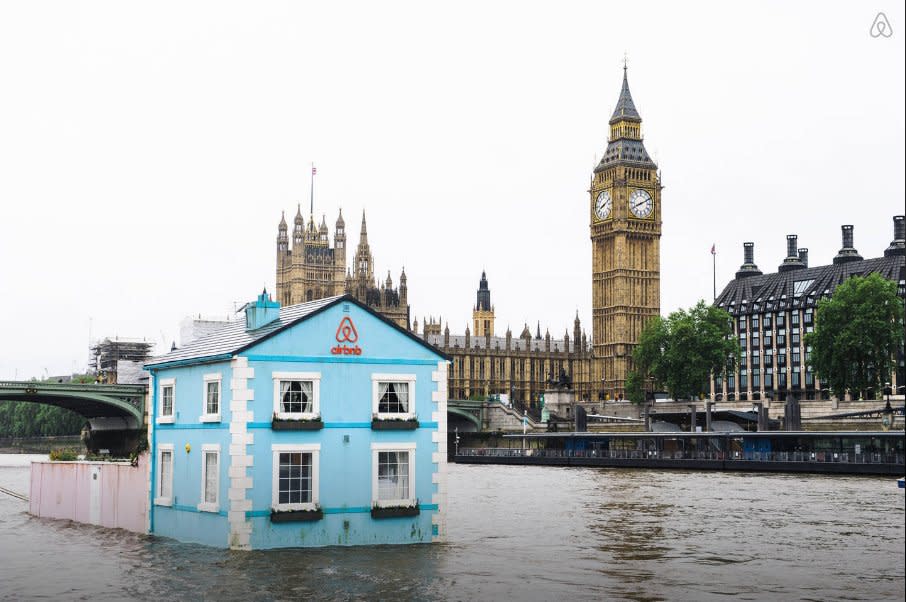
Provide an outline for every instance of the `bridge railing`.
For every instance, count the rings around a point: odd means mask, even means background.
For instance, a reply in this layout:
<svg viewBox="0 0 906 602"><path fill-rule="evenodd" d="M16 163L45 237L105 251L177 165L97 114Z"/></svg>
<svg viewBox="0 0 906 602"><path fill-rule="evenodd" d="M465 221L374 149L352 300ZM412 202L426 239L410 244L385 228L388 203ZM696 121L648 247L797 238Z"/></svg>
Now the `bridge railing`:
<svg viewBox="0 0 906 602"><path fill-rule="evenodd" d="M744 452L740 451L728 452L712 450L681 450L675 451L653 450L579 450L500 448L460 448L457 455L468 457L526 457L549 458L590 458L648 460L707 460L718 461L798 463L891 464L904 464L905 454L897 453L864 453L860 454L833 452Z"/></svg>

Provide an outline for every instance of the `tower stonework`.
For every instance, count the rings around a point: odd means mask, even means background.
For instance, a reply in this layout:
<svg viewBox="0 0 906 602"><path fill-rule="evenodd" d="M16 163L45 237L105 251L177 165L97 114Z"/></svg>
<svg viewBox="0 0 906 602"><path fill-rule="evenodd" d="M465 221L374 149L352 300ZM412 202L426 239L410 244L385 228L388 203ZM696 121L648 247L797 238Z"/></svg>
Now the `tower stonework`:
<svg viewBox="0 0 906 602"><path fill-rule="evenodd" d="M276 271L277 299L285 306L348 293L403 328L409 329L408 285L405 270L401 272L399 288L394 288L389 271L385 280L379 283L374 274L374 261L368 241L365 218L363 214L359 245L355 251L353 266L346 266L347 238L344 219L341 211L335 224L333 246L330 245L329 232L325 217L317 225L313 216L306 222L298 208L291 237L284 215L278 226Z"/></svg>
<svg viewBox="0 0 906 602"><path fill-rule="evenodd" d="M592 283L594 382L601 383L602 393L607 399L623 396L627 374L632 367L632 352L642 330L649 320L660 314L660 267L659 244L661 233L661 184L657 166L646 152L641 132L641 118L630 95L626 67L618 103L609 121L610 133L605 153L591 176L590 193L590 232L592 244Z"/></svg>
<svg viewBox="0 0 906 602"><path fill-rule="evenodd" d="M490 300L490 292L485 272L483 271L476 297L476 304L473 309L472 317L475 336L481 337L494 336L494 310Z"/></svg>

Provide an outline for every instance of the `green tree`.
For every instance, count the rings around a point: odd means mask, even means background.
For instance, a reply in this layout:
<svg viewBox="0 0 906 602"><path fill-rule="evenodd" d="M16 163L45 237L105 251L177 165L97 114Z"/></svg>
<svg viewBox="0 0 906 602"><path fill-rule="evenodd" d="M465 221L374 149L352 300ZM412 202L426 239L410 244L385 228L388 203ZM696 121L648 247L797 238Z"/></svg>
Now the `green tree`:
<svg viewBox="0 0 906 602"><path fill-rule="evenodd" d="M625 391L626 399L634 403L641 403L645 401L646 395L645 396L644 377L637 371L633 370L629 372L625 385Z"/></svg>
<svg viewBox="0 0 906 602"><path fill-rule="evenodd" d="M731 317L726 311L700 301L688 311L681 309L672 313L665 319L657 316L645 328L633 353L634 371L630 373L627 383L640 388L645 379L652 378L656 388L665 387L673 398L694 398L708 389L709 374L724 372L728 359L738 354L738 347L732 335ZM637 389L629 395L640 395Z"/></svg>
<svg viewBox="0 0 906 602"><path fill-rule="evenodd" d="M812 347L810 362L818 377L841 397L848 390L855 398L867 394L869 390L879 393L884 382L889 382L896 352L903 343L903 327L904 311L903 300L898 297L896 283L873 273L865 277L854 276L839 285L831 298L820 299L815 318L815 330L805 336L805 344Z"/></svg>

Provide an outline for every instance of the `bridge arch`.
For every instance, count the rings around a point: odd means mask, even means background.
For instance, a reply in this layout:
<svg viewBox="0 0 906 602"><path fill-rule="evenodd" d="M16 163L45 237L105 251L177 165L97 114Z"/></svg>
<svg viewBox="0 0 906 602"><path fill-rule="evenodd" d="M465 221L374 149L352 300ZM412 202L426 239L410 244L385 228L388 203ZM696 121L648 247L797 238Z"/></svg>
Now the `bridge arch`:
<svg viewBox="0 0 906 602"><path fill-rule="evenodd" d="M448 405L447 409L448 413L465 419L476 426L476 431L481 431L482 427L480 418L468 411Z"/></svg>
<svg viewBox="0 0 906 602"><path fill-rule="evenodd" d="M44 383L34 382L0 381L0 401L22 401L57 406L73 411L90 420L101 418L120 418L124 420L126 428L140 428L144 423L144 409L145 387L141 385L91 385L71 383Z"/></svg>

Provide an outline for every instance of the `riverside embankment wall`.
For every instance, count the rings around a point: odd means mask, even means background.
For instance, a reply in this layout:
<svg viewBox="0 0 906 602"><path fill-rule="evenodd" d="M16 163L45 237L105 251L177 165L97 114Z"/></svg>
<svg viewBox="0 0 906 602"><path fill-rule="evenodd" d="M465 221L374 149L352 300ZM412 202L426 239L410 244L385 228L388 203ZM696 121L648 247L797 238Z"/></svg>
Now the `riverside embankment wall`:
<svg viewBox="0 0 906 602"><path fill-rule="evenodd" d="M33 462L31 467L29 512L35 516L67 520L142 533L147 532L148 492L148 455L143 453L135 467L130 462L52 461Z"/></svg>

